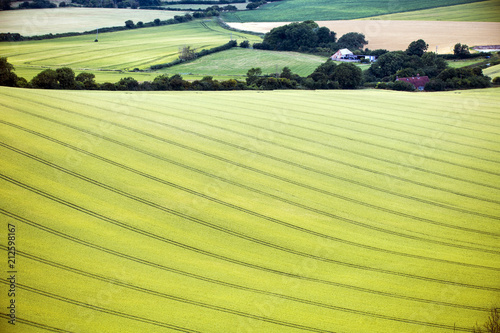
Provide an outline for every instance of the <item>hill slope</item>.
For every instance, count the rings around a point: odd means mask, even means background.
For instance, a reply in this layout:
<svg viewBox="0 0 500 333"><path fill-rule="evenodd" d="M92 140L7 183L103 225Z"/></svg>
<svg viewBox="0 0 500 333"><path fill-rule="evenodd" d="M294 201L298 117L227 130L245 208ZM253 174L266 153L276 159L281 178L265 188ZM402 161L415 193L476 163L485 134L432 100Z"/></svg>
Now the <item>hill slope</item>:
<svg viewBox="0 0 500 333"><path fill-rule="evenodd" d="M310 74L320 65L329 58L294 52L279 52L237 48L203 57L192 62L175 66L164 70L168 73L191 73L201 75L245 75L251 67L260 67L265 74L271 74L279 72L286 66L290 68L292 72L302 76L306 76Z"/></svg>
<svg viewBox="0 0 500 333"><path fill-rule="evenodd" d="M418 94L372 91L327 91L140 93L46 91L0 88L0 127L1 237L6 241L8 228L16 230L16 253L18 321L16 327L27 332L39 328L48 330L122 332L340 332L467 332L477 322L486 320L488 307L498 305L500 261L499 233L500 205L500 144L500 89L429 94ZM6 306L1 312L0 331L7 330ZM4 278L0 291L5 296L9 286Z"/></svg>
<svg viewBox="0 0 500 333"><path fill-rule="evenodd" d="M198 20L186 23L100 34L98 43L94 42L95 35L87 35L45 40L1 43L0 56L8 57L8 61L14 65L20 76L33 74L40 71L44 68L70 67L74 69L92 70L97 73L102 70L132 70L136 68L146 69L153 65L170 62L178 58L180 47L189 46L200 51L222 45L233 39L241 41L246 39L253 43L262 39L255 35L233 32L222 28L215 22Z"/></svg>
<svg viewBox="0 0 500 333"><path fill-rule="evenodd" d="M378 1L356 0L284 0L267 4L256 10L225 14L224 16L227 21L242 22L280 22L314 20L348 20L393 13L397 13L422 9L433 8L474 2L482 0L435 0L405 1L383 0Z"/></svg>
<svg viewBox="0 0 500 333"><path fill-rule="evenodd" d="M422 10L377 16L368 18L366 19L387 20L413 20L436 21L452 21L475 22L500 22L500 0L488 0L473 3Z"/></svg>

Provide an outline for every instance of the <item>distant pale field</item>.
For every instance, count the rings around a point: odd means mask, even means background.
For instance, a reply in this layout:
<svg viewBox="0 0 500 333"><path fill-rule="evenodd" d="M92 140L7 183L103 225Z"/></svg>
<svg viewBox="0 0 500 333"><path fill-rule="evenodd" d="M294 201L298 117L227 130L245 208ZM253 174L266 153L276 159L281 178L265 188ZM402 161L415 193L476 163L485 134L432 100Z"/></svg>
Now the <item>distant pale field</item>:
<svg viewBox="0 0 500 333"><path fill-rule="evenodd" d="M485 1L452 6L441 7L430 9L391 14L365 18L362 20L409 20L440 21L457 21L480 22L500 22L500 0L490 0Z"/></svg>
<svg viewBox="0 0 500 333"><path fill-rule="evenodd" d="M201 4L180 4L176 5L165 5L161 7L168 8L176 8L188 10L191 9L199 9L197 8L204 9L215 5L213 4L209 4L205 5ZM247 3L234 3L230 4L227 4L234 6L238 8L238 10L245 10L247 5ZM223 7L226 5L219 5Z"/></svg>
<svg viewBox="0 0 500 333"><path fill-rule="evenodd" d="M14 330L7 322L8 310L5 304L0 308L0 332L76 332L135 333L139 332L268 333L394 332L431 333L471 332L473 325L486 322L490 307L499 305L500 283L500 172L500 89L423 93L409 93L374 90L193 92L149 92L59 91L0 87L0 238L5 245L9 229L15 229L17 284L15 302L19 319ZM0 284L0 293L6 301L9 286L5 275ZM7 268L7 247L2 245L0 253Z"/></svg>
<svg viewBox="0 0 500 333"><path fill-rule="evenodd" d="M369 43L366 47L373 49L404 50L413 40L424 39L429 45L429 50L435 52L438 45L438 53L450 53L454 45L459 42L470 46L481 45L495 45L500 44L500 23L494 22L452 22L430 21L400 21L378 20L349 20L345 21L318 21L319 26L326 26L337 33L337 38L348 32L359 32L364 34ZM234 28L265 33L276 27L289 23L290 22L249 22L247 23L228 23Z"/></svg>
<svg viewBox="0 0 500 333"><path fill-rule="evenodd" d="M24 36L29 36L53 33L76 32L81 32L93 30L97 28L117 26L122 26L126 20L132 20L135 24L139 21L150 22L157 18L164 20L172 18L176 15L184 15L186 12L178 11L133 10L129 9L87 8L58 8L54 9L41 9L0 11L0 32L7 33L19 33Z"/></svg>

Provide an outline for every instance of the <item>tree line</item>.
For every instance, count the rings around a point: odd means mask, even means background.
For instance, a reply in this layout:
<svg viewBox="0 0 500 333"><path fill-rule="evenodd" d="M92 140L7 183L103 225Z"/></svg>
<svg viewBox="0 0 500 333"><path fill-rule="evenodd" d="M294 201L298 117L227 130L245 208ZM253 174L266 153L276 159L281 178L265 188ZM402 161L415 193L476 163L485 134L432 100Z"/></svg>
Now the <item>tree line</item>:
<svg viewBox="0 0 500 333"><path fill-rule="evenodd" d="M180 90L251 90L298 89L352 89L358 87L362 80L362 71L356 66L349 63L336 64L330 60L319 66L309 77L302 77L294 73L286 66L281 72L273 75L263 75L261 68L251 68L247 73L245 81L233 79L222 81L214 80L212 76L207 76L199 80L189 81L183 79L181 75L176 74L170 77L166 75L160 75L152 81L139 82L131 77L122 78L117 83L96 83L94 73L83 72L75 76L73 69L66 67L55 69L46 69L38 74L30 81L16 75L14 70L14 66L8 62L4 56L0 61L0 85L13 87L45 89L94 90L108 90L151 91Z"/></svg>

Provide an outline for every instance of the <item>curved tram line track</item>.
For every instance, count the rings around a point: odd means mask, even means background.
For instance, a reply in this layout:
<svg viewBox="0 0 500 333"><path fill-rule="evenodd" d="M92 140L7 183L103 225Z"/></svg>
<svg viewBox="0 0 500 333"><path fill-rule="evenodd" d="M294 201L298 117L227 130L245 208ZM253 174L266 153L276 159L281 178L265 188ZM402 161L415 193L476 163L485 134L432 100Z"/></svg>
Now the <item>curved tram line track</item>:
<svg viewBox="0 0 500 333"><path fill-rule="evenodd" d="M485 286L475 285L411 274L355 264L318 256L311 254L291 249L249 236L206 221L171 209L132 195L109 186L71 172L71 175L126 197L133 200L186 220L211 228L238 238L280 251L299 256L336 265L357 269L363 271L368 271L441 284L458 286L465 288L500 292L500 288ZM58 197L5 175L0 174L0 179L65 206L94 217L98 219L117 226L183 249L236 264L254 268L258 266L198 248L158 235L152 233L98 213ZM299 275L287 273L264 267L260 267L260 269L286 275L297 276ZM300 278L321 281L325 283L331 282L325 280L300 276Z"/></svg>
<svg viewBox="0 0 500 333"><path fill-rule="evenodd" d="M125 288L137 291L146 294L174 301L185 303L196 306L217 311L223 312L248 318L272 323L277 325L315 332L331 332L325 330L319 329L261 316L206 303L192 300L184 297L179 297L150 289L141 287L121 281L65 265L21 251L18 251L22 257L56 268L106 283L113 284ZM434 323L395 317L336 306L328 306L329 309L377 318L429 327L434 327L446 329L451 329L452 326L448 325ZM459 326L458 331L468 331L470 330ZM3 245L0 248L6 249Z"/></svg>
<svg viewBox="0 0 500 333"><path fill-rule="evenodd" d="M177 114L166 114L161 112L143 108L138 106L133 107L139 109L152 113L155 113L163 116L176 118L207 126L250 138L250 139L259 141L308 155L321 159L382 176L432 189L437 190L472 199L498 204L500 205L500 201L488 198L480 197L424 183L374 170L320 155L288 146L280 144L261 138L252 135L244 134L235 130L206 122L180 116ZM349 153L402 167L440 176L451 179L500 190L500 187L496 187L492 185L478 183L469 179L464 179L433 171L409 165L402 164L394 161L370 155L310 139L305 138L256 125L213 115L209 117L232 122L249 127L253 127L259 130L266 131L308 142ZM375 146L381 147L399 152L405 152L395 148L385 147L381 145L373 144ZM182 112L196 114L195 112L183 109ZM465 155L470 158L483 159L470 155ZM314 131L329 134L318 129ZM158 104L150 103L148 104L160 107ZM500 163L500 162L484 159L494 163ZM349 140L354 140L348 137L342 137ZM164 123L160 123L166 126L171 126ZM296 125L300 128L307 128L305 127ZM143 120L148 118L141 117Z"/></svg>
<svg viewBox="0 0 500 333"><path fill-rule="evenodd" d="M339 238L324 234L276 219L223 201L184 187L148 174L95 154L73 146L39 133L34 131L28 130L16 125L14 127L74 150L123 169L163 184L186 192L208 200L249 214L284 226L293 229L326 239L350 245L375 251L398 255L401 256L433 261L464 266L489 269L492 270L500 270L497 268L446 260L399 252L380 248L345 240ZM500 251L489 250L439 241L429 240L424 238L397 233L388 230L382 229L384 233L394 234L400 236L441 245L499 255ZM339 217L335 215L308 207L300 204L288 201L283 201L297 207L306 209L322 215L342 221L355 224L360 223L356 221ZM4 143L0 143L3 147L17 152L31 158L36 158L40 163L41 159L33 155L22 151ZM262 193L257 189L255 193ZM5 122L0 120L0 124ZM50 161L50 165L54 165Z"/></svg>
<svg viewBox="0 0 500 333"><path fill-rule="evenodd" d="M440 241L432 240L416 236L413 236L402 233L381 228L326 212L287 200L284 199L280 201L290 203L298 207L304 208L335 219L338 220L370 229L406 238L413 239L454 247L485 252L489 253L498 254L500 252L492 250L489 250ZM0 119L0 123L13 127L32 134L79 152L107 162L113 165L119 165L121 168L132 169L119 163L111 161L105 158L76 147L35 131L30 130L18 125L13 124ZM496 236L494 234L479 230L464 228L456 226L450 226L445 224L444 226L454 228L468 232L483 234ZM125 144L121 144L126 147L149 155L153 157L168 161L168 160L153 154L148 153ZM330 195L335 197L335 194L312 187L312 189L324 194ZM102 136L97 137L119 144L119 142ZM236 165L240 165L229 160L223 159L223 160ZM86 133L92 133L89 131L77 129ZM200 193L200 196L207 197L206 195ZM289 179L288 182L295 183ZM69 125L64 125L73 128L75 128ZM199 152L203 154L207 154L201 151ZM263 171L257 170L258 173ZM273 196L280 200L279 197ZM433 224L439 224L437 222ZM245 188L250 188L245 186Z"/></svg>
<svg viewBox="0 0 500 333"><path fill-rule="evenodd" d="M235 162L222 157L199 150L174 141L163 138L123 125L90 116L82 115L78 113L56 108L69 113L73 113L91 119L97 120L103 123L107 123L154 139L216 159L221 161L227 163L292 184L323 194L378 210L384 211L402 217L404 217L423 222L464 231L493 236L498 236L498 234L482 230L474 229L452 225L424 218L378 206L338 194L312 186L294 181L268 172ZM0 104L7 108L36 117L70 128L125 146L131 147L112 139L107 138L102 135L94 133L88 130L83 129L53 119L16 108ZM449 208L448 206L426 200L415 198L415 200L440 207ZM494 216L487 214L475 213L480 216L487 217L494 219L500 220L500 217ZM473 214L476 212L472 212L457 207L453 207L450 209ZM393 195L406 198L406 196L395 193ZM392 191L381 189L384 192L388 192L392 195ZM362 183L361 186L371 187ZM361 225L367 226L364 223L358 222ZM371 226L371 228L380 229L376 227ZM137 151L137 148L130 148L133 149Z"/></svg>
<svg viewBox="0 0 500 333"><path fill-rule="evenodd" d="M394 192L386 189L360 182L344 177L337 176L330 173L319 170L277 157L262 153L258 151L204 135L199 133L181 128L165 123L155 122L147 118L128 114L125 116L138 119L168 127L203 138L208 140L226 145L237 149L296 167L335 179L351 183L356 185L407 199L416 201L446 209L453 210L462 213L470 214L497 220L500 220L500 217L488 214L472 211L449 205L427 200L409 195ZM85 118L97 120L102 123L107 123L148 136L158 138L150 134L116 123L99 118L60 108L42 103L37 103L68 113L78 115ZM388 174L373 171L362 167L363 170L377 174L381 174L387 177L407 181L403 178ZM488 173L500 176L500 173L496 173L485 170L459 165L459 166L477 171ZM112 111L98 107L93 107L109 113L115 113L124 116L124 114L114 111ZM23 110L15 109L17 111L29 114L37 117L44 118L44 117ZM357 201L358 204L369 205L368 203ZM349 166L361 169L361 167L348 164ZM46 120L57 122L47 117ZM172 143L178 146L182 145L178 143ZM171 143L171 140L162 139ZM316 157L325 158L316 154ZM376 209L382 208L375 205ZM294 147L288 149L296 150ZM396 213L400 215L401 211ZM349 198L351 201L355 199ZM82 103L74 102L80 104Z"/></svg>
<svg viewBox="0 0 500 333"><path fill-rule="evenodd" d="M295 297L243 286L210 278L204 276L183 271L146 260L135 257L84 241L76 237L65 234L14 214L0 208L0 213L5 215L20 222L62 238L89 248L116 256L123 259L128 260L157 269L199 280L220 285L231 288L284 299L292 301L334 310L353 313L361 315L403 322L408 322L408 319L394 317L340 307ZM384 292L380 292L367 289L361 287L345 286L349 289L368 292L372 294L390 296L407 300L428 303L442 306L446 306L484 312L489 312L489 308L483 308L449 303L430 300L426 300ZM424 325L428 324L435 325L434 323L412 321L412 323L420 323ZM338 284L339 288L345 285ZM5 245L0 247L5 249Z"/></svg>

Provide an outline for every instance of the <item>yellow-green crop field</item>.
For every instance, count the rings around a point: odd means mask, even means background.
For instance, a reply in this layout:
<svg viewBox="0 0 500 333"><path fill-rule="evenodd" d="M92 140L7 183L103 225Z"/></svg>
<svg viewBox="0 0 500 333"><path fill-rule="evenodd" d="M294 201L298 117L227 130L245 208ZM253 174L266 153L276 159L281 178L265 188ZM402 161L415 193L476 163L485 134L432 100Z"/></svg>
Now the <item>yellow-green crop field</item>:
<svg viewBox="0 0 500 333"><path fill-rule="evenodd" d="M1 87L0 92L0 230L3 266L0 331L5 332L295 332L471 332L476 322L485 323L490 307L500 305L500 89L491 89L436 93L406 93L370 90L347 91L129 92L27 90ZM10 300L15 300L16 326L8 324ZM8 297L10 285L6 275L15 275L14 295ZM17 251L8 263L7 239Z"/></svg>
<svg viewBox="0 0 500 333"><path fill-rule="evenodd" d="M252 43L263 40L255 35L231 32L222 28L213 21L193 21L188 23L99 34L99 42L94 42L95 35L87 35L47 40L1 43L0 57L7 57L9 62L15 66L17 73L22 77L24 73L28 79L45 68L71 67L77 72L87 69L98 76L101 70L121 70L146 69L153 65L167 63L177 59L179 55L179 49L185 46L189 46L199 51L219 46L229 42L231 38L239 41L248 40ZM103 73L108 76L113 72Z"/></svg>

